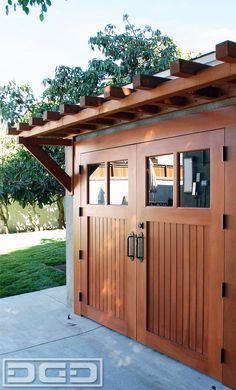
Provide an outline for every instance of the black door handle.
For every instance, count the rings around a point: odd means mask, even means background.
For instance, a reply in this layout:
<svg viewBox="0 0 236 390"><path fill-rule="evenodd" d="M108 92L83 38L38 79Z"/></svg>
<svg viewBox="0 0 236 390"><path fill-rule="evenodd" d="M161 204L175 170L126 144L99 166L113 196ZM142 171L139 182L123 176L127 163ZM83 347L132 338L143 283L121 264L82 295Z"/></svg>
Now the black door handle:
<svg viewBox="0 0 236 390"><path fill-rule="evenodd" d="M134 232L132 232L128 235L127 240L127 257L128 257L133 261L135 257L135 236Z"/></svg>
<svg viewBox="0 0 236 390"><path fill-rule="evenodd" d="M142 232L138 234L136 240L136 256L139 261L142 262L144 258L144 235Z"/></svg>

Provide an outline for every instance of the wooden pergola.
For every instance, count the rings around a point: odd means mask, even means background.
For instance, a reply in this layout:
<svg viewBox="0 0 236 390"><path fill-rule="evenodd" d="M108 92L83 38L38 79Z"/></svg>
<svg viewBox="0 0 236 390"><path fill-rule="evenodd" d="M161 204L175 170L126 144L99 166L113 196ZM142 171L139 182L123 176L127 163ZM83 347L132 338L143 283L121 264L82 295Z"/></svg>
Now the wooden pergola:
<svg viewBox="0 0 236 390"><path fill-rule="evenodd" d="M216 108L222 106L236 104L236 42L226 41L216 45L216 59L219 64L212 66L195 61L188 61L180 58L170 64L170 77L143 75L135 75L130 86L119 87L111 86L105 87L103 96L81 96L79 104L62 104L59 111L45 111L42 118L32 117L28 123L19 123L16 128L8 128L8 134L18 136L18 142L24 145L68 191L72 191L72 178L42 149L42 145L53 145L72 146L74 141L78 141L85 136L96 136L143 125L158 117L160 121L175 115L179 116L183 114Z"/></svg>

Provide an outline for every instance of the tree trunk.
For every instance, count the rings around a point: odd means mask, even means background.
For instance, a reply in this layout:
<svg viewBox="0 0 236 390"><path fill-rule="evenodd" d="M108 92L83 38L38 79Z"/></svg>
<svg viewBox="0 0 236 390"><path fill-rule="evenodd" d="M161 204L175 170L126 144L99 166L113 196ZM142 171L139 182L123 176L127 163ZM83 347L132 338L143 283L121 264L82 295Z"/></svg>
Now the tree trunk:
<svg viewBox="0 0 236 390"><path fill-rule="evenodd" d="M64 204L64 198L62 198L64 197L60 198L56 201L59 213L58 218L58 225L60 229L62 229L66 227L65 222Z"/></svg>
<svg viewBox="0 0 236 390"><path fill-rule="evenodd" d="M3 233L8 234L9 232L9 228L8 224L9 216L8 206L6 204L0 203L0 218L3 222L4 225L4 229Z"/></svg>
<svg viewBox="0 0 236 390"><path fill-rule="evenodd" d="M36 211L36 205L35 203L31 205L32 211L32 215L30 210L29 212L28 215L32 228L33 226L34 231L38 231L40 230L39 221L39 215Z"/></svg>

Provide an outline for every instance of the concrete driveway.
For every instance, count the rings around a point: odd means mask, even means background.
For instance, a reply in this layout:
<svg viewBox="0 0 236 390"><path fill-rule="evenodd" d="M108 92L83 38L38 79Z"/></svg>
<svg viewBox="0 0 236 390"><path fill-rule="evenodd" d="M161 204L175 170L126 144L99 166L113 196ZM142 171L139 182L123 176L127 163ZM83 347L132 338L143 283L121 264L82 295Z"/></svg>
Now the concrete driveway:
<svg viewBox="0 0 236 390"><path fill-rule="evenodd" d="M46 358L102 358L104 363L104 390L144 390L148 389L159 390L203 390L211 389L222 390L227 388L216 381L180 363L154 351L134 341L83 317L72 315L69 321L65 298L66 292L64 286L51 289L0 299L0 360L14 358ZM0 383L0 389L7 389ZM3 373L1 363L1 378ZM45 389L52 388L46 385ZM21 389L27 389L24 385ZM67 387L59 387L65 389Z"/></svg>

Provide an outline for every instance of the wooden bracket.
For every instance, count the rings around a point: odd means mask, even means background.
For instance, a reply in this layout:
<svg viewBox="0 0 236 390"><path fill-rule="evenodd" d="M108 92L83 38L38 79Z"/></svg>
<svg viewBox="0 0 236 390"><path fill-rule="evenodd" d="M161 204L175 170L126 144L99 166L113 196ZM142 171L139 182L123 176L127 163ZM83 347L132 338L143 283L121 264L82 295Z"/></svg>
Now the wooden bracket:
<svg viewBox="0 0 236 390"><path fill-rule="evenodd" d="M63 187L70 192L72 192L72 178L58 165L56 161L47 154L42 148L39 144L34 144L29 142L31 141L24 138L20 137L19 142L19 143L23 144L34 157L46 168Z"/></svg>

